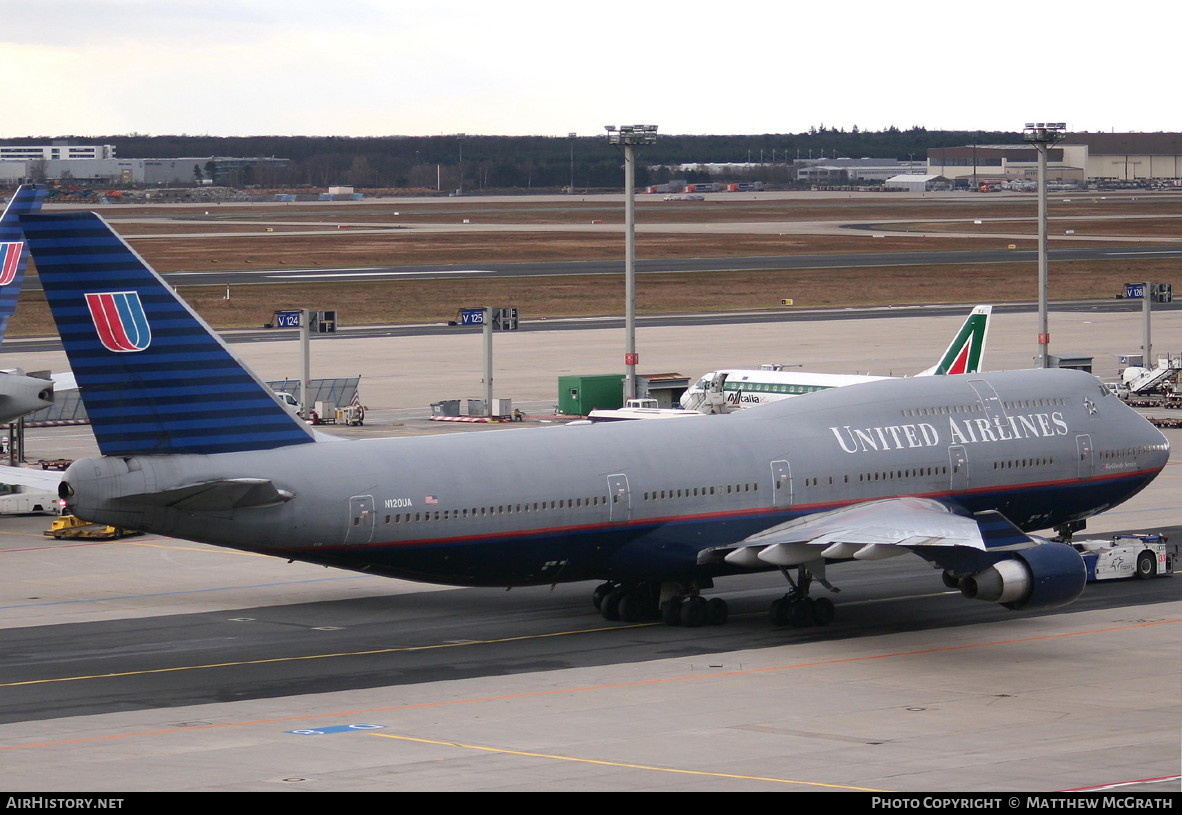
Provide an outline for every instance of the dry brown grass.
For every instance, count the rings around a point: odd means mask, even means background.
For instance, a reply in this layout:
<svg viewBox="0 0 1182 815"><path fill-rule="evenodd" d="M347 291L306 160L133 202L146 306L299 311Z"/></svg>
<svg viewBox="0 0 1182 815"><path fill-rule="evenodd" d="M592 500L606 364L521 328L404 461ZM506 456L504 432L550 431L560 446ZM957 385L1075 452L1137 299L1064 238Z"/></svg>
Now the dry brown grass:
<svg viewBox="0 0 1182 815"><path fill-rule="evenodd" d="M169 217L195 223L232 223L236 221L267 221L277 223L339 222L384 224L461 223L464 219L484 224L586 224L594 220L617 224L623 222L623 210L617 198L577 196L565 201L538 201L527 198L491 201L474 198L455 199L425 198L413 201L386 202L376 198L357 202L256 205L199 205L179 207L109 207L104 214L121 220L120 228L133 226L136 219ZM879 219L1036 217L1036 196L965 195L954 197L910 198L859 196L818 198L746 199L738 196L699 201L665 202L658 196L638 196L638 221L654 223L702 223L851 220ZM1112 197L1092 194L1056 197L1051 204L1051 215L1182 215L1182 194L1161 193L1152 195Z"/></svg>
<svg viewBox="0 0 1182 815"><path fill-rule="evenodd" d="M364 266L438 264L473 264L476 269L483 263L623 259L623 242L620 234L485 232L468 234L395 232L387 234L360 234L343 231L314 236L275 234L271 236L129 240L148 262L161 272L224 269L334 268ZM1013 241L951 237L934 240L902 235L875 238L867 231L853 231L847 236L732 234L642 234L637 237L637 256L643 258L679 258L780 255L846 252L882 253L934 249L952 250L961 249L1003 248ZM1023 249L1033 246L1033 241L1018 242Z"/></svg>
<svg viewBox="0 0 1182 815"><path fill-rule="evenodd" d="M335 284L231 286L231 300L224 300L225 287L199 286L179 288L181 294L215 329L257 328L270 321L275 309L310 308L337 310L340 325L427 323L454 320L459 307L519 307L523 319L621 314L624 291L622 278L605 276L564 276L560 277L411 280ZM780 308L781 298L793 298L796 307L865 306L922 303L994 303L1036 299L1037 295L1031 263L942 267L894 267L683 274L645 274L637 283L638 312L651 314ZM1050 288L1054 299L1110 297L1122 292L1125 281L1145 278L1168 279L1176 267L1173 261L1160 260L1132 265L1091 262L1058 263L1051 266ZM48 309L40 292L26 292L9 329L15 336L44 334L52 330Z"/></svg>
<svg viewBox="0 0 1182 815"><path fill-rule="evenodd" d="M105 213L159 271L225 269L232 296L227 302L224 286L182 287L181 294L217 329L257 327L269 321L275 309L308 307L337 310L342 325L447 321L463 305L517 306L525 319L621 313L623 279L606 276L578 276L276 285L235 285L234 270L429 264L465 264L622 258L621 235L572 232L530 232L527 224L620 220L619 204L600 200L548 202L427 199L413 204L370 202L341 206L111 208ZM879 200L644 202L640 222L696 221L702 228L693 234L640 234L636 245L641 258L677 258L853 252L876 253L1034 246L1034 198L1014 200L969 196L953 199ZM1036 298L1033 264L999 264L956 267L898 267L643 275L638 281L638 308L645 313L658 313L777 308L784 297L802 306L844 306L948 302L1001 302ZM1132 200L1082 199L1056 203L1052 214L1069 214L1078 220L1052 222L1054 230L1073 229L1082 234L1172 237L1178 232L1182 195ZM1172 279L1174 261L1053 263L1050 289L1054 299L1109 297L1121 291L1126 280ZM710 223L837 219L948 218L944 223L914 223L903 227L926 232L981 232L980 238L897 236L875 238L867 229L840 235L711 233ZM377 234L329 228L319 235L283 234L318 223L393 222L395 210L399 220L438 221L472 216L482 222L522 223L521 232L435 233L400 228ZM27 291L9 329L13 335L37 335L53 331L41 293ZM246 220L273 224L276 233L241 235L262 228ZM1032 237L1015 239L983 236L1001 231ZM1008 218L976 225L956 218ZM166 224L136 222L148 218L181 217ZM178 239L151 235L202 232ZM1097 215L1137 216L1116 220L1096 219ZM211 217L191 220L210 209Z"/></svg>

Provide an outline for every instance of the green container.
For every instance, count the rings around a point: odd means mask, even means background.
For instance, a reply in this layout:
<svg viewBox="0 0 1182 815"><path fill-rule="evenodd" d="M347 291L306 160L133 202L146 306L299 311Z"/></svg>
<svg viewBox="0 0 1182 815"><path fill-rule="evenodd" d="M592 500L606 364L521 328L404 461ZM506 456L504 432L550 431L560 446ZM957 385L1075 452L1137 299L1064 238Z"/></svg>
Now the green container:
<svg viewBox="0 0 1182 815"><path fill-rule="evenodd" d="M569 415L585 416L593 409L617 409L623 406L623 389L624 375L620 374L585 376L566 376L558 378L558 409L560 414Z"/></svg>

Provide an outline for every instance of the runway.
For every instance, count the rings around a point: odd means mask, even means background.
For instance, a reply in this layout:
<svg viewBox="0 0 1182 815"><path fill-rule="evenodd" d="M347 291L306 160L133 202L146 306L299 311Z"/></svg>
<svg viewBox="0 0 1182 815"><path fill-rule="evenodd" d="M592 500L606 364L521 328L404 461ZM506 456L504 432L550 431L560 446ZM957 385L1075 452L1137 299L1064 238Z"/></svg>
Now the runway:
<svg viewBox="0 0 1182 815"><path fill-rule="evenodd" d="M605 622L590 606L591 583L506 590L437 587L373 577L153 536L106 542L52 541L41 534L47 518L0 518L0 789L43 792L236 791L739 791L1045 792L1099 788L1166 796L1179 792L1181 692L1176 676L1182 605L1177 576L1092 584L1073 606L1039 615L961 598L918 558L833 567L838 619L828 629L776 629L765 613L787 584L775 573L721 579L715 590L733 609L726 626L692 629ZM789 351L818 370L849 370L882 359L919 370L964 315L845 320L746 332L742 326L651 327L642 339L647 358L700 374L703 362ZM332 341L346 356L323 361L330 372L364 360L375 366L362 385L375 417L362 428L333 431L352 436L445 430L423 418L430 400L461 391L481 362L468 335ZM502 360L507 395L545 400L564 369L593 372L618 331L536 331ZM1172 431L1172 462L1152 486L1129 502L1089 522L1088 534L1100 536L1120 530L1165 531L1181 539L1182 431ZM1139 314L1070 312L1052 328L1063 347L1104 352L1138 335ZM1030 314L997 317L989 342L991 369L1029 360ZM87 429L73 427L35 431L31 454L94 455ZM249 363L269 378L295 352L277 342L240 345ZM1162 341L1180 337L1174 310L1161 321ZM530 432L530 427L504 431L446 426L446 432Z"/></svg>
<svg viewBox="0 0 1182 815"><path fill-rule="evenodd" d="M448 264L328 269L323 268L291 269L192 270L167 273L165 277L174 286L203 285L224 286L229 280L235 285L290 284L294 282L339 282L488 277L516 277L527 278L580 275L623 275L623 260L491 263L473 269L471 264ZM636 274L687 273L705 274L718 272L886 267L895 266L956 266L972 264L1035 263L1038 257L1034 250L1000 248L988 250L875 253L844 253L702 258L638 259L635 263ZM1128 262L1139 259L1159 260L1182 257L1182 244L1169 245L1073 247L1049 250L1048 259L1053 262L1084 261ZM24 287L40 291L40 280L30 273Z"/></svg>

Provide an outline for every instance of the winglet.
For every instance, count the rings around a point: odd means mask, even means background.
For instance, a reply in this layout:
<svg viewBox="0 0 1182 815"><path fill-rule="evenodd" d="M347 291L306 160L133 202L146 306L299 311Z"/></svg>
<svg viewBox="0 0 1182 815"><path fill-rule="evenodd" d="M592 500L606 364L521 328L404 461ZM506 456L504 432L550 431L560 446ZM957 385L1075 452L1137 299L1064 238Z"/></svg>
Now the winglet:
<svg viewBox="0 0 1182 815"><path fill-rule="evenodd" d="M110 456L255 451L316 441L308 427L279 404L265 384L243 365L215 333L172 290L96 213L79 212L50 215L26 215L20 219L102 454Z"/></svg>
<svg viewBox="0 0 1182 815"><path fill-rule="evenodd" d="M28 254L21 228L18 220L20 216L39 212L46 193L45 187L36 185L20 185L14 193L0 218L0 340L5 336L8 322L15 310L22 286Z"/></svg>
<svg viewBox="0 0 1182 815"><path fill-rule="evenodd" d="M920 376L952 374L975 373L980 371L983 364L984 351L992 305L978 305L972 311L936 365L918 374Z"/></svg>

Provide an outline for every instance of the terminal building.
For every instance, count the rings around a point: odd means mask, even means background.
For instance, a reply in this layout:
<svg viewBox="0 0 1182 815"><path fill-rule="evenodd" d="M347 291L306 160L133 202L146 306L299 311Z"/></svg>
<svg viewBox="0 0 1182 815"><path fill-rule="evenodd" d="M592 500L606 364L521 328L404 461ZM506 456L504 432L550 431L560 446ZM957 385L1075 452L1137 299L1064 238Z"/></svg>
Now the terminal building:
<svg viewBox="0 0 1182 815"><path fill-rule="evenodd" d="M109 160L115 158L115 147L111 145L72 145L62 142L56 142L51 145L22 145L18 146L0 145L0 161L73 160Z"/></svg>
<svg viewBox="0 0 1182 815"><path fill-rule="evenodd" d="M39 183L56 182L99 186L225 184L250 184L261 169L286 167L289 159L269 157L221 157L211 156L145 159L117 158L115 145L72 145L63 141L47 145L0 145L0 184L16 184L28 181Z"/></svg>

